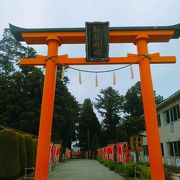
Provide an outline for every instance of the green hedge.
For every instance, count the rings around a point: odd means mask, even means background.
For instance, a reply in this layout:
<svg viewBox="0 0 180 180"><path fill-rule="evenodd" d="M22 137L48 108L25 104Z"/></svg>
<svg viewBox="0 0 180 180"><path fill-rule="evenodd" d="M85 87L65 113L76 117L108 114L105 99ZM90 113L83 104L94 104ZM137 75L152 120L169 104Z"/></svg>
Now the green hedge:
<svg viewBox="0 0 180 180"><path fill-rule="evenodd" d="M18 143L18 139L17 135L14 131L6 129L0 131L0 169L0 179L12 179L20 175L20 165L19 154Z"/></svg>
<svg viewBox="0 0 180 180"><path fill-rule="evenodd" d="M35 167L36 159L37 151L38 139L37 138L33 138L34 152L34 165Z"/></svg>
<svg viewBox="0 0 180 180"><path fill-rule="evenodd" d="M35 165L36 158L37 144L37 139L33 138L29 135L25 135L18 133L14 132L13 130L5 129L0 131L0 179L13 179L19 176L24 174L24 169L27 167L34 167Z"/></svg>
<svg viewBox="0 0 180 180"><path fill-rule="evenodd" d="M25 139L23 134L17 133L18 141L19 152L20 164L21 170L21 174L24 174L25 169L27 166L27 157L26 146Z"/></svg>
<svg viewBox="0 0 180 180"><path fill-rule="evenodd" d="M151 179L150 178L150 168L145 165L137 165L136 167L138 172L139 170L141 172L140 177L141 180Z"/></svg>
<svg viewBox="0 0 180 180"><path fill-rule="evenodd" d="M28 168L36 166L35 165L35 160L34 157L35 157L34 153L35 155L34 150L34 145L33 138L29 135L24 135L26 147L26 151L27 161L27 166Z"/></svg>
<svg viewBox="0 0 180 180"><path fill-rule="evenodd" d="M101 156L100 158L99 156L98 161L103 164L111 170L113 170L121 175L125 177L131 177L131 178L135 177L135 167L137 172L138 170L140 173L140 180L145 180L146 178L146 180L150 179L150 168L149 168L145 165L143 165L137 164L133 162L134 163L123 164L119 164L115 162L113 162L109 160L104 160Z"/></svg>

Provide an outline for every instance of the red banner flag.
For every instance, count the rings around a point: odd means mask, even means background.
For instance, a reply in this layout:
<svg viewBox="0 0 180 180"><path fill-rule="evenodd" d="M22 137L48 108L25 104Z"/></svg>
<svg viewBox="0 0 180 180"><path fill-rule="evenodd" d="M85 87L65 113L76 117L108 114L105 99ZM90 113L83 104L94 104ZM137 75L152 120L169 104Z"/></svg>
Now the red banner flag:
<svg viewBox="0 0 180 180"><path fill-rule="evenodd" d="M128 146L127 142L126 145L126 163L129 163L130 161L130 156Z"/></svg>
<svg viewBox="0 0 180 180"><path fill-rule="evenodd" d="M109 144L111 145L108 145L107 150L108 148L108 159L114 162L114 144Z"/></svg>
<svg viewBox="0 0 180 180"><path fill-rule="evenodd" d="M119 163L123 163L124 161L124 143L118 143L117 146L117 162Z"/></svg>

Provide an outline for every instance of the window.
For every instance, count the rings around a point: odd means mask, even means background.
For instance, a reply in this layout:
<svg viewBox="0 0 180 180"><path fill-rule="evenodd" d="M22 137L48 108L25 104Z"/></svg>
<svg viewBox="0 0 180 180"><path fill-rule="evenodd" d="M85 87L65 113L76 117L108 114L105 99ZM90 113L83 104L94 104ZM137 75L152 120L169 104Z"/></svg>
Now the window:
<svg viewBox="0 0 180 180"><path fill-rule="evenodd" d="M171 122L175 120L174 119L173 108L170 109Z"/></svg>
<svg viewBox="0 0 180 180"><path fill-rule="evenodd" d="M180 141L176 141L172 142L169 142L167 143L168 147L168 154L171 156L180 156Z"/></svg>
<svg viewBox="0 0 180 180"><path fill-rule="evenodd" d="M173 108L174 120L177 120L178 119L176 107L175 105Z"/></svg>
<svg viewBox="0 0 180 180"><path fill-rule="evenodd" d="M161 146L162 156L164 156L164 150L163 143L161 143Z"/></svg>
<svg viewBox="0 0 180 180"><path fill-rule="evenodd" d="M136 143L136 137L134 137L133 140L134 143Z"/></svg>
<svg viewBox="0 0 180 180"><path fill-rule="evenodd" d="M143 145L143 152L145 156L149 155L148 149L148 145Z"/></svg>
<svg viewBox="0 0 180 180"><path fill-rule="evenodd" d="M166 124L170 123L170 121L169 110L165 110L167 111L164 111L165 117L165 122Z"/></svg>
<svg viewBox="0 0 180 180"><path fill-rule="evenodd" d="M174 116L174 119L173 120L175 121L179 119L180 119L180 113L179 104L176 105L172 107Z"/></svg>
<svg viewBox="0 0 180 180"><path fill-rule="evenodd" d="M168 124L169 123L177 120L180 119L180 113L179 104L176 105L169 109L165 111L164 110L165 118L165 124ZM159 125L159 122L158 123Z"/></svg>
<svg viewBox="0 0 180 180"><path fill-rule="evenodd" d="M174 142L175 156L180 156L180 141L176 141Z"/></svg>
<svg viewBox="0 0 180 180"><path fill-rule="evenodd" d="M149 155L148 149L148 145L143 145L143 153L145 156ZM164 156L164 150L163 143L161 143L161 146L162 156Z"/></svg>
<svg viewBox="0 0 180 180"><path fill-rule="evenodd" d="M173 143L174 142L169 142L167 143L168 151L168 155L170 156L174 156Z"/></svg>
<svg viewBox="0 0 180 180"><path fill-rule="evenodd" d="M179 105L180 104L176 105L177 110L177 114L179 120L180 118L180 110Z"/></svg>
<svg viewBox="0 0 180 180"><path fill-rule="evenodd" d="M171 119L171 121L175 121L179 119L180 117L180 115L179 104L178 104L174 106L170 109Z"/></svg>
<svg viewBox="0 0 180 180"><path fill-rule="evenodd" d="M159 128L161 125L161 118L160 114L157 115L158 124Z"/></svg>

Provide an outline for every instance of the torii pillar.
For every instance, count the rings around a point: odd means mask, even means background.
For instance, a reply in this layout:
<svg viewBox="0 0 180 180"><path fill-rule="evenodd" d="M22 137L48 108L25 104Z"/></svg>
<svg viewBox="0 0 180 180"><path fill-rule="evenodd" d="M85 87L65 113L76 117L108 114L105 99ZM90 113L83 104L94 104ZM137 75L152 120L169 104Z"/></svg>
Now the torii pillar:
<svg viewBox="0 0 180 180"><path fill-rule="evenodd" d="M171 39L178 39L180 35L180 24L172 26L128 27L110 27L109 38L111 43L134 43L137 47L137 54L130 54L126 57L110 57L108 62L87 62L85 58L70 58L66 55L57 56L58 48L59 44L84 44L86 37L84 28L67 28L33 29L27 29L16 27L10 24L10 29L15 38L19 41L25 41L29 44L48 44L48 56L36 56L36 58L27 58L21 59L20 64L23 65L42 65L46 66L41 112L39 132L35 174L35 180L47 180L48 174L49 146L50 147L51 134L53 111L55 91L56 73L56 65L86 65L119 64L139 64L141 82L141 86L144 110L145 121L147 136L149 155L151 174L152 180L165 180L164 170L162 161L162 157L158 127L154 94L151 75L150 64L165 63L175 63L177 59L173 56L160 56L159 53L151 54L148 53L148 48L147 44L151 42L167 42Z"/></svg>
<svg viewBox="0 0 180 180"><path fill-rule="evenodd" d="M56 64L54 61L50 60L46 63L45 79L44 80L43 96L42 100L41 113L40 119L38 144L36 160L35 179L36 180L43 180L47 179L48 166L49 160L49 156L50 148L48 148L51 142L51 134L52 124L54 105L55 90L56 82ZM58 53L59 41L56 37L50 37L47 39L48 47L48 56L57 56Z"/></svg>
<svg viewBox="0 0 180 180"><path fill-rule="evenodd" d="M141 83L142 100L143 100L144 113L146 128L147 140L148 142L149 158L151 169L151 175L152 179L164 180L165 179L163 163L162 162L162 154L161 150L159 134L157 118L156 112L156 108L154 96L153 86L152 82L150 64L150 60L146 58L145 59L139 62L139 67ZM148 54L148 49L147 45L149 37L145 36L138 36L136 39L137 50L138 54Z"/></svg>

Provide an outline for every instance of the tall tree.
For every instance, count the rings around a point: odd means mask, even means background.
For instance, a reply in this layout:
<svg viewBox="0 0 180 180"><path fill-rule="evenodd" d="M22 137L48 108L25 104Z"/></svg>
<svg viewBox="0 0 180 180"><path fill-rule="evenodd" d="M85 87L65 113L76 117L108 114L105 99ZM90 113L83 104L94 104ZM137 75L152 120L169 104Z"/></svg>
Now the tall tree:
<svg viewBox="0 0 180 180"><path fill-rule="evenodd" d="M36 53L34 49L30 47L26 47L22 45L17 41L15 39L12 35L9 29L5 28L4 31L2 40L0 40L0 74L4 74L7 75L13 72L18 70L18 67L16 63L17 63L20 58L25 57L31 57L35 56Z"/></svg>
<svg viewBox="0 0 180 180"><path fill-rule="evenodd" d="M98 111L102 117L103 118L102 123L102 127L104 138L106 139L106 143L114 143L117 139L117 126L121 118L121 116L123 105L123 100L124 100L123 96L120 95L118 91L115 90L111 87L109 87L104 90L101 90L100 93L96 99L96 101L95 106ZM104 141L103 145L105 143Z"/></svg>
<svg viewBox="0 0 180 180"><path fill-rule="evenodd" d="M100 133L101 127L100 129L100 124L96 115L93 110L93 105L90 99L85 99L83 105L82 104L82 109L80 114L79 125L79 136L80 146L83 147L84 150L90 150L95 151L100 145Z"/></svg>
<svg viewBox="0 0 180 180"><path fill-rule="evenodd" d="M134 135L140 132L145 130L145 125L144 118L142 117L137 117L127 116L125 117L124 117L121 124L119 124L118 129L118 137L119 139L117 140L124 141L129 141L129 137L132 135Z"/></svg>
<svg viewBox="0 0 180 180"><path fill-rule="evenodd" d="M128 90L124 98L124 111L125 115L123 119L122 123L119 127L124 134L125 139L127 140L130 135L135 134L141 131L145 130L145 122L143 116L144 113L143 108L142 96L141 91L141 87L140 82L137 82L136 84L129 89ZM162 102L163 101L163 97L159 95L156 95L156 92L154 91L156 105Z"/></svg>
<svg viewBox="0 0 180 180"><path fill-rule="evenodd" d="M164 100L163 96L159 95L156 95L156 91L154 91L155 98L155 102L157 106L159 104Z"/></svg>
<svg viewBox="0 0 180 180"><path fill-rule="evenodd" d="M11 75L4 77L2 75L0 81L6 81L6 85L2 85L0 88L1 103L1 107L0 112L1 110L1 116L0 118L3 123L9 126L29 132L36 134L38 133L38 128L40 111L41 101L42 92L43 80L43 74L41 70L36 68L32 68L34 69L27 75L21 72L15 72Z"/></svg>
<svg viewBox="0 0 180 180"><path fill-rule="evenodd" d="M41 104L42 92L44 79L44 75L42 69L34 67L27 67L19 66L16 64L19 59L25 57L35 57L35 50L31 48L22 45L16 41L8 29L6 29L2 40L0 40L0 123L5 125L26 131L38 135L38 130ZM67 146L70 147L72 139L76 138L75 131L75 124L79 115L79 110L78 103L68 90L67 85L68 80L66 77L63 82L60 77L61 72L61 68L58 68L56 90L55 102L54 106L53 129L52 137L53 141L57 142L62 141L65 147Z"/></svg>
<svg viewBox="0 0 180 180"><path fill-rule="evenodd" d="M33 133L37 134L38 124L39 120L40 104L42 91L43 81L43 72L39 69L35 67L30 67L24 68L20 66L17 66L17 62L19 58L28 57L34 57L36 52L33 48L26 47L17 42L12 35L9 30L10 29L5 29L2 40L0 40L0 100L0 119L1 123L5 124L9 126L27 131Z"/></svg>
<svg viewBox="0 0 180 180"><path fill-rule="evenodd" d="M139 117L143 115L144 114L143 107L142 96L141 89L141 85L139 80L136 84L129 89L128 90L126 93L124 100L125 100L124 103L124 112L133 117ZM154 91L156 105L162 102L163 101L163 97L159 95L156 95L156 92Z"/></svg>
<svg viewBox="0 0 180 180"><path fill-rule="evenodd" d="M142 99L141 90L141 86L139 81L127 91L124 100L125 98L124 107L124 112L129 114L132 117L137 117L142 116L144 112L143 111Z"/></svg>
<svg viewBox="0 0 180 180"><path fill-rule="evenodd" d="M55 100L54 113L53 121L52 136L52 140L55 142L61 142L65 148L66 147L71 148L71 143L76 140L76 129L75 125L79 120L79 110L80 112L79 104L76 100L74 96L71 95L66 86L66 82L63 82L60 77L61 76L57 75L56 90Z"/></svg>

